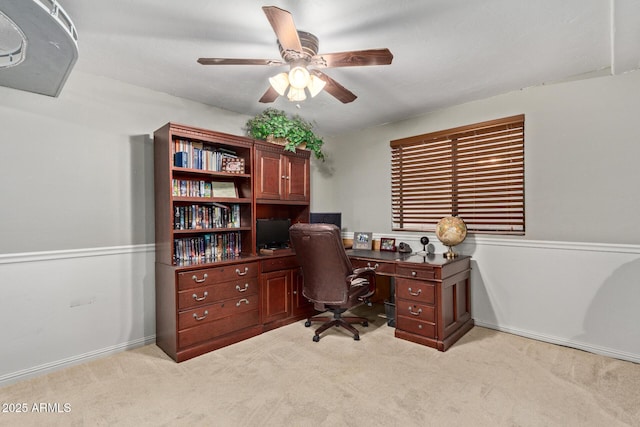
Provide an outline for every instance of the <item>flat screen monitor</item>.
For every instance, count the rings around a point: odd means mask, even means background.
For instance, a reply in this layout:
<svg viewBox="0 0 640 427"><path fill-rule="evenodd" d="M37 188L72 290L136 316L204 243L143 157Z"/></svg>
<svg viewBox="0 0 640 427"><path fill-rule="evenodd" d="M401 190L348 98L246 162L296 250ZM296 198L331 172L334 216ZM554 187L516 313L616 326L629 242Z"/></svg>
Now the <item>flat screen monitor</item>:
<svg viewBox="0 0 640 427"><path fill-rule="evenodd" d="M290 219L286 218L284 219L272 218L270 219L257 219L256 226L256 243L258 249L271 248L284 248L289 247L289 230L291 223Z"/></svg>
<svg viewBox="0 0 640 427"><path fill-rule="evenodd" d="M341 213L310 213L310 223L322 223L333 224L337 226L340 230L342 229L341 224Z"/></svg>

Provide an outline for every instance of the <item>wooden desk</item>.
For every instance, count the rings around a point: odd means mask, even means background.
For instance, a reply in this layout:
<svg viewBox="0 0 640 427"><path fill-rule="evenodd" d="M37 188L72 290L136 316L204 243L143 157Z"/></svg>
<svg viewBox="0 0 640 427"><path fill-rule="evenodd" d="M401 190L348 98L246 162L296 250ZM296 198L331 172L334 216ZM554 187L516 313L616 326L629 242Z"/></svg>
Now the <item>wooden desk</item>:
<svg viewBox="0 0 640 427"><path fill-rule="evenodd" d="M351 249L346 251L354 267L374 267L377 274L391 277L395 284L396 324L395 337L435 348L443 352L473 327L475 321L471 318L470 301L470 256L462 256L452 259L445 259L442 254L421 255Z"/></svg>

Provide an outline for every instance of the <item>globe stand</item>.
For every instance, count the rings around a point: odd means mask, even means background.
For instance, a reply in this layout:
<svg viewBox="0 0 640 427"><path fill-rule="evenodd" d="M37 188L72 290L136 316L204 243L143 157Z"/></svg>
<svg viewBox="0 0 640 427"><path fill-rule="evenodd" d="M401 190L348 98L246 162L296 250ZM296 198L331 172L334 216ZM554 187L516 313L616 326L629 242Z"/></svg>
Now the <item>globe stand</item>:
<svg viewBox="0 0 640 427"><path fill-rule="evenodd" d="M452 259L458 257L459 254L453 251L452 246L448 246L448 251L443 253L443 256L448 259Z"/></svg>

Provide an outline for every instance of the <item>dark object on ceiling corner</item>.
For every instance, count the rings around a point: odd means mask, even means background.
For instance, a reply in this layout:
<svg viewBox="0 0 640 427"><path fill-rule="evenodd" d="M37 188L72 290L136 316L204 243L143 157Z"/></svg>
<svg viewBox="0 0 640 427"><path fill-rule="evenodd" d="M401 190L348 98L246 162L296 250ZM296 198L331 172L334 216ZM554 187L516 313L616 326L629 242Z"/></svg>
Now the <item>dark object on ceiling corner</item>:
<svg viewBox="0 0 640 427"><path fill-rule="evenodd" d="M55 0L0 0L0 35L10 35L12 46L0 46L0 86L7 87L54 97L59 95L78 57L77 33L71 19Z"/></svg>

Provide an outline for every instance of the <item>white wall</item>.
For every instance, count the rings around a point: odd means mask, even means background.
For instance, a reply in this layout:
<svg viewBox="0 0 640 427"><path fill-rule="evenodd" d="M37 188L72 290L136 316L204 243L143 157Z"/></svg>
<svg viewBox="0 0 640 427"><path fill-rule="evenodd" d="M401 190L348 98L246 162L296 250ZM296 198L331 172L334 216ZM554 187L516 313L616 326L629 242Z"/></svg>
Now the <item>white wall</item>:
<svg viewBox="0 0 640 427"><path fill-rule="evenodd" d="M640 205L637 188L640 181L640 127L637 122L640 109L640 71L613 77L603 77L532 88L445 109L418 117L329 139L327 143L332 167L330 177L314 174L313 182L322 189L313 193L312 209L323 210L327 206L343 212L343 234L348 237L355 231L374 231L374 237L386 236L407 242L417 250L420 233L391 232L390 140L523 113L525 117L525 197L526 235L517 237L469 237L460 250L474 257L472 314L478 324L640 362L640 311L636 308L640 297L640 228L638 224ZM423 233L435 241L434 233Z"/></svg>
<svg viewBox="0 0 640 427"><path fill-rule="evenodd" d="M1 136L0 175L3 183L0 200L0 324L0 385L63 366L155 340L153 153L152 132L170 121L242 135L242 128L248 117L159 93L74 71L58 99L0 87L0 122Z"/></svg>

